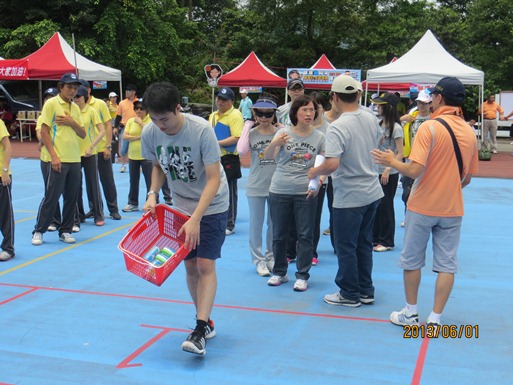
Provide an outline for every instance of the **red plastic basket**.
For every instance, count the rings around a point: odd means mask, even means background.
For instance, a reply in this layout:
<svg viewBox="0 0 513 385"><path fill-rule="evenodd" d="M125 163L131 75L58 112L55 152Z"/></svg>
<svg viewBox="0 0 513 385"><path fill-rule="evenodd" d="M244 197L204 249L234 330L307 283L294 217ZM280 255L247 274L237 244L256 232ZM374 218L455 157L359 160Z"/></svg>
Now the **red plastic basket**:
<svg viewBox="0 0 513 385"><path fill-rule="evenodd" d="M154 217L149 212L144 214L140 220L131 228L121 241L118 247L123 253L127 270L132 273L158 286L162 284L176 268L185 257L189 254L189 250L183 245L185 241L185 233L178 236L178 232L189 217L163 204L157 204ZM166 247L176 251L174 255L170 258L161 266L156 267L142 257L154 246L161 248Z"/></svg>

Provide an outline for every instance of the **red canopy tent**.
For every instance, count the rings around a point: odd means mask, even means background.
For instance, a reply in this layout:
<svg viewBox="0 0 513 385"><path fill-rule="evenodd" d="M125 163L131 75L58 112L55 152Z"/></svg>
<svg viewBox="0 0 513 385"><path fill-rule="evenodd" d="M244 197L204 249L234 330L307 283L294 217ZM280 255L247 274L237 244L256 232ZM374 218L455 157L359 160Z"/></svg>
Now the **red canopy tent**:
<svg viewBox="0 0 513 385"><path fill-rule="evenodd" d="M312 69L336 69L336 68L329 60L325 54L322 54L320 58L318 60L311 68Z"/></svg>
<svg viewBox="0 0 513 385"><path fill-rule="evenodd" d="M286 79L280 77L267 68L260 60L254 52L252 51L244 61L235 68L221 77L218 82L218 86L237 87L260 87L285 88L287 83Z"/></svg>

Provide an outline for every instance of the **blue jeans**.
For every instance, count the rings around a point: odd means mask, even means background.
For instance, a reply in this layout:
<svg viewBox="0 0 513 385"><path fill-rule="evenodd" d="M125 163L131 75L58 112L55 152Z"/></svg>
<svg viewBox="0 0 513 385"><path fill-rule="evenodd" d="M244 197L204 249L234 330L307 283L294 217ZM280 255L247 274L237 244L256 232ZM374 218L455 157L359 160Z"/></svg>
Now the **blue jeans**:
<svg viewBox="0 0 513 385"><path fill-rule="evenodd" d="M269 202L271 217L273 225L273 252L275 259L273 274L283 276L287 273L288 264L286 258L287 241L291 216L295 219L298 243L297 244L297 267L296 278L301 279L308 280L310 276L309 272L312 263L313 249L313 236L315 221L317 198L306 199L306 194L297 195L276 194L269 192Z"/></svg>
<svg viewBox="0 0 513 385"><path fill-rule="evenodd" d="M360 294L374 296L374 287L372 281L373 256L372 251L372 233L375 214L380 201L380 199L368 205L354 208L333 208L333 217L335 249L338 259L338 271L335 280L335 282L340 289L340 294L346 298L358 301Z"/></svg>

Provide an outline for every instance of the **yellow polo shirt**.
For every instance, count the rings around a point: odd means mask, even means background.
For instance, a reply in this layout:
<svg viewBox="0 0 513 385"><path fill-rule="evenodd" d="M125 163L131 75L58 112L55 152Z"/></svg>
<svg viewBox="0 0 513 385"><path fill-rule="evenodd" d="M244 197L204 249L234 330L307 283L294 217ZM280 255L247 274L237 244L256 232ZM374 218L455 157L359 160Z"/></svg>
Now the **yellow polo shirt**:
<svg viewBox="0 0 513 385"><path fill-rule="evenodd" d="M98 99L91 95L89 99L89 105L94 108L97 112L102 123L110 122L111 118L108 106L103 100ZM98 144L96 149L98 153L104 151L107 145L107 134L102 139Z"/></svg>
<svg viewBox="0 0 513 385"><path fill-rule="evenodd" d="M48 100L44 105L41 114L41 124L47 125L50 129L50 134L53 146L59 158L62 163L76 163L80 162L80 152L79 137L71 126L59 125L56 122L56 117L61 116L69 113L78 124L83 126L80 110L77 104L73 102L66 102L59 95Z"/></svg>
<svg viewBox="0 0 513 385"><path fill-rule="evenodd" d="M142 154L141 143L141 139L137 140L129 141L128 158L134 160L143 160ZM143 128L136 122L134 117L128 120L128 121L125 127L125 133L134 136L140 136L142 132ZM151 120L148 113L143 120L144 125L148 124Z"/></svg>
<svg viewBox="0 0 513 385"><path fill-rule="evenodd" d="M3 168L3 163L5 155L5 149L2 141L4 137L10 138L9 137L9 133L4 122L0 118L0 167ZM11 176L11 168L9 165L9 170L8 172Z"/></svg>
<svg viewBox="0 0 513 385"><path fill-rule="evenodd" d="M83 123L84 121L84 127L86 131L86 136L84 139L80 139L80 155L84 156L86 151L91 145L95 140L98 135L97 125L102 123L98 114L96 110L90 106L86 104L86 105L81 112L82 118ZM98 149L94 148L91 154L96 154Z"/></svg>

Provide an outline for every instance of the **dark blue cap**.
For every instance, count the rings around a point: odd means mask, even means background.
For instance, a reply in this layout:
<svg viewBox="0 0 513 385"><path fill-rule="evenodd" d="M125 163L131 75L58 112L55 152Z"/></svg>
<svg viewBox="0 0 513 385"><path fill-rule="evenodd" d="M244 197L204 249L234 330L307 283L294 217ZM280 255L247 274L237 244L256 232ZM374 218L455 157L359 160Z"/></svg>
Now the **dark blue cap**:
<svg viewBox="0 0 513 385"><path fill-rule="evenodd" d="M457 101L461 101L465 98L466 92L465 88L463 84L460 80L455 77L444 77L437 83L435 87L429 88L429 92L432 94L440 94L450 99Z"/></svg>
<svg viewBox="0 0 513 385"><path fill-rule="evenodd" d="M80 81L75 73L66 73L61 77L60 82L67 84L75 84L79 85L81 84Z"/></svg>
<svg viewBox="0 0 513 385"><path fill-rule="evenodd" d="M235 95L232 89L225 86L218 91L217 96L223 99L229 100L233 100L235 99Z"/></svg>

